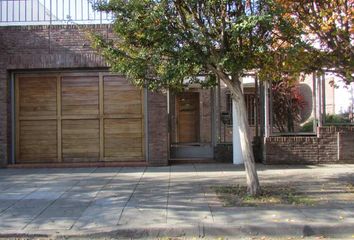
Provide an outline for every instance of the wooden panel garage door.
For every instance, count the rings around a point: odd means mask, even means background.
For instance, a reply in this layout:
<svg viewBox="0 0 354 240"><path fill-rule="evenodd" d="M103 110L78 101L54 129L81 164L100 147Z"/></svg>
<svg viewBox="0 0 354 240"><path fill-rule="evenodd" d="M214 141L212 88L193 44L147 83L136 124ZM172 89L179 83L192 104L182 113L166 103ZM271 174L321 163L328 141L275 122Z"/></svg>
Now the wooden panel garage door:
<svg viewBox="0 0 354 240"><path fill-rule="evenodd" d="M16 106L16 163L59 162L128 161L141 161L145 160L144 148L143 91L131 85L124 77L102 73L88 74L64 74L57 74L17 75L15 84Z"/></svg>

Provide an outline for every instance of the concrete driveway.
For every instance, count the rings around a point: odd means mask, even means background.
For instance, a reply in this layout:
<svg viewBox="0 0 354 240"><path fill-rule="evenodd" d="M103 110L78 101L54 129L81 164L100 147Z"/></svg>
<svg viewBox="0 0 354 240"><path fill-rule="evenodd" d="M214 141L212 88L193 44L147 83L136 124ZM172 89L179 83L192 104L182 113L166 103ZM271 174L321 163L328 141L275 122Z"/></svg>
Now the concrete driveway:
<svg viewBox="0 0 354 240"><path fill-rule="evenodd" d="M343 186L350 182L354 184L354 165L283 166L258 166L258 172L262 184L291 184L299 187L310 194L319 194L323 201L319 205L311 206L224 207L209 186L245 183L245 176L243 168L227 164L190 164L148 168L77 168L55 169L0 169L0 237L6 238L18 236L66 237L81 238L99 238L110 237L145 238L185 236L198 237L214 237L281 236L313 236L317 235L340 236L354 236L354 193L347 192Z"/></svg>

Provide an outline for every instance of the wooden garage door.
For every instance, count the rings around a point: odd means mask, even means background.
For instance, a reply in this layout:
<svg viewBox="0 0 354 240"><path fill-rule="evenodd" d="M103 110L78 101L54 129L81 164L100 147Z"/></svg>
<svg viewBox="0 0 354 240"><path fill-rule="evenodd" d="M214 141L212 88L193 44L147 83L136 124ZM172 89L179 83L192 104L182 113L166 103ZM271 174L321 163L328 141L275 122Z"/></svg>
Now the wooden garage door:
<svg viewBox="0 0 354 240"><path fill-rule="evenodd" d="M144 150L143 91L133 86L122 76L98 73L96 74L65 74L31 75L17 75L15 84L16 106L16 163L53 162L122 161L141 161L145 159Z"/></svg>

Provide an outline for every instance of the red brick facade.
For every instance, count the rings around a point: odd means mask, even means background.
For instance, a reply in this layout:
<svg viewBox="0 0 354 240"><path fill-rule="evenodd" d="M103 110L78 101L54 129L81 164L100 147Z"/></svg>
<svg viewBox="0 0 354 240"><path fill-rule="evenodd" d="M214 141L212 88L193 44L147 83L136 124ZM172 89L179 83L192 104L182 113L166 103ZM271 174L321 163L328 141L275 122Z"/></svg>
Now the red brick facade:
<svg viewBox="0 0 354 240"><path fill-rule="evenodd" d="M6 165L11 158L12 146L12 134L11 74L20 71L50 71L75 70L79 71L96 70L107 70L108 66L101 57L92 50L86 36L87 30L94 30L109 38L113 37L110 25L88 25L84 26L62 25L60 26L33 26L11 27L0 27L0 165ZM343 126L339 127L320 127L318 136L284 137L271 137L266 139L265 163L269 164L282 163L310 163L308 164L347 162L354 163L354 126ZM148 93L147 100L147 111L148 161L149 165L168 165L169 153L169 145L167 101L166 95L158 93ZM221 103L221 111L225 111L226 103L224 97ZM206 112L204 123L206 118L210 119L210 112ZM211 136L204 134L204 138L209 140ZM204 129L211 129L208 124ZM225 135L220 131L221 136Z"/></svg>
<svg viewBox="0 0 354 240"><path fill-rule="evenodd" d="M94 70L103 70L109 68L102 58L98 55L90 48L90 44L86 36L88 29L93 30L100 33L108 38L113 37L110 25L87 25L83 26L71 25L61 25L59 26L32 26L10 27L0 27L0 135L0 165L5 165L11 157L12 115L11 98L11 74L15 71L29 71L34 70L41 71L52 70L56 71L69 70L77 70L81 71ZM164 146L160 142L163 137L159 127L156 131L149 131L149 153L151 153L149 164L167 164L167 142ZM149 121L149 129L155 129L154 122L159 126L167 125L167 111L161 111L165 106L165 97L150 94L148 99L152 102L151 107L148 107L150 117L157 113L161 116L158 122ZM167 131L162 126L161 130L167 135Z"/></svg>
<svg viewBox="0 0 354 240"><path fill-rule="evenodd" d="M167 98L165 94L157 93L151 93L151 91L148 95L148 141L149 161L149 165L154 165L158 166L163 165L167 165L169 157L168 150L169 146L168 135L168 125L167 102Z"/></svg>

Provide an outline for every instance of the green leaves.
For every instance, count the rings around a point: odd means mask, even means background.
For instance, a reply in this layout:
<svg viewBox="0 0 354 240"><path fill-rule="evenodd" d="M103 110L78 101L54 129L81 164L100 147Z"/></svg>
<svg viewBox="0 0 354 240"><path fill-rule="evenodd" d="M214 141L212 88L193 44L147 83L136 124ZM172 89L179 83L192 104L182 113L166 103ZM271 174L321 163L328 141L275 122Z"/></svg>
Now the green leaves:
<svg viewBox="0 0 354 240"><path fill-rule="evenodd" d="M326 52L315 48L303 37L308 28L305 21L298 21L289 8L284 7L288 0L255 0L251 1L239 0L193 0L189 1L175 0L111 0L96 6L101 10L113 13L117 17L114 23L115 41L108 41L102 37L97 36L93 37L93 45L107 60L113 70L128 75L135 84L153 89L166 88L181 90L192 79L196 79L201 75L238 75L245 71L257 69L261 80L278 80L289 74L295 76L301 72L309 72L337 64L341 66L341 75L350 78L353 67L352 50L347 54L339 55L337 51ZM300 8L301 4L293 3L293 7ZM337 30L329 33L335 37ZM314 17L305 15L305 19Z"/></svg>
<svg viewBox="0 0 354 240"><path fill-rule="evenodd" d="M264 14L259 1L255 1L252 5L247 1L211 0L207 1L153 0L113 0L97 5L98 9L113 13L116 17L114 24L114 31L118 38L113 41L108 41L96 34L93 38L93 45L107 60L111 66L112 70L128 75L135 84L153 89L166 88L181 90L186 84L198 82L204 86L212 86L215 82L216 69L226 74L240 72L257 67L254 57L261 55L256 52L266 49L264 37L271 27L272 17L268 14ZM201 75L209 76L202 81L197 77Z"/></svg>
<svg viewBox="0 0 354 240"><path fill-rule="evenodd" d="M353 47L354 37L353 25L354 15L354 4L352 0L340 0L336 1L328 0L318 1L314 0L308 1L274 0L273 8L278 12L279 19L297 32L301 34L299 39L299 35L292 32L288 32L289 36L294 35L293 39L307 43L306 50L315 57L309 66L313 69L320 70L326 69L332 71L348 83L353 81L354 63L354 51Z"/></svg>

